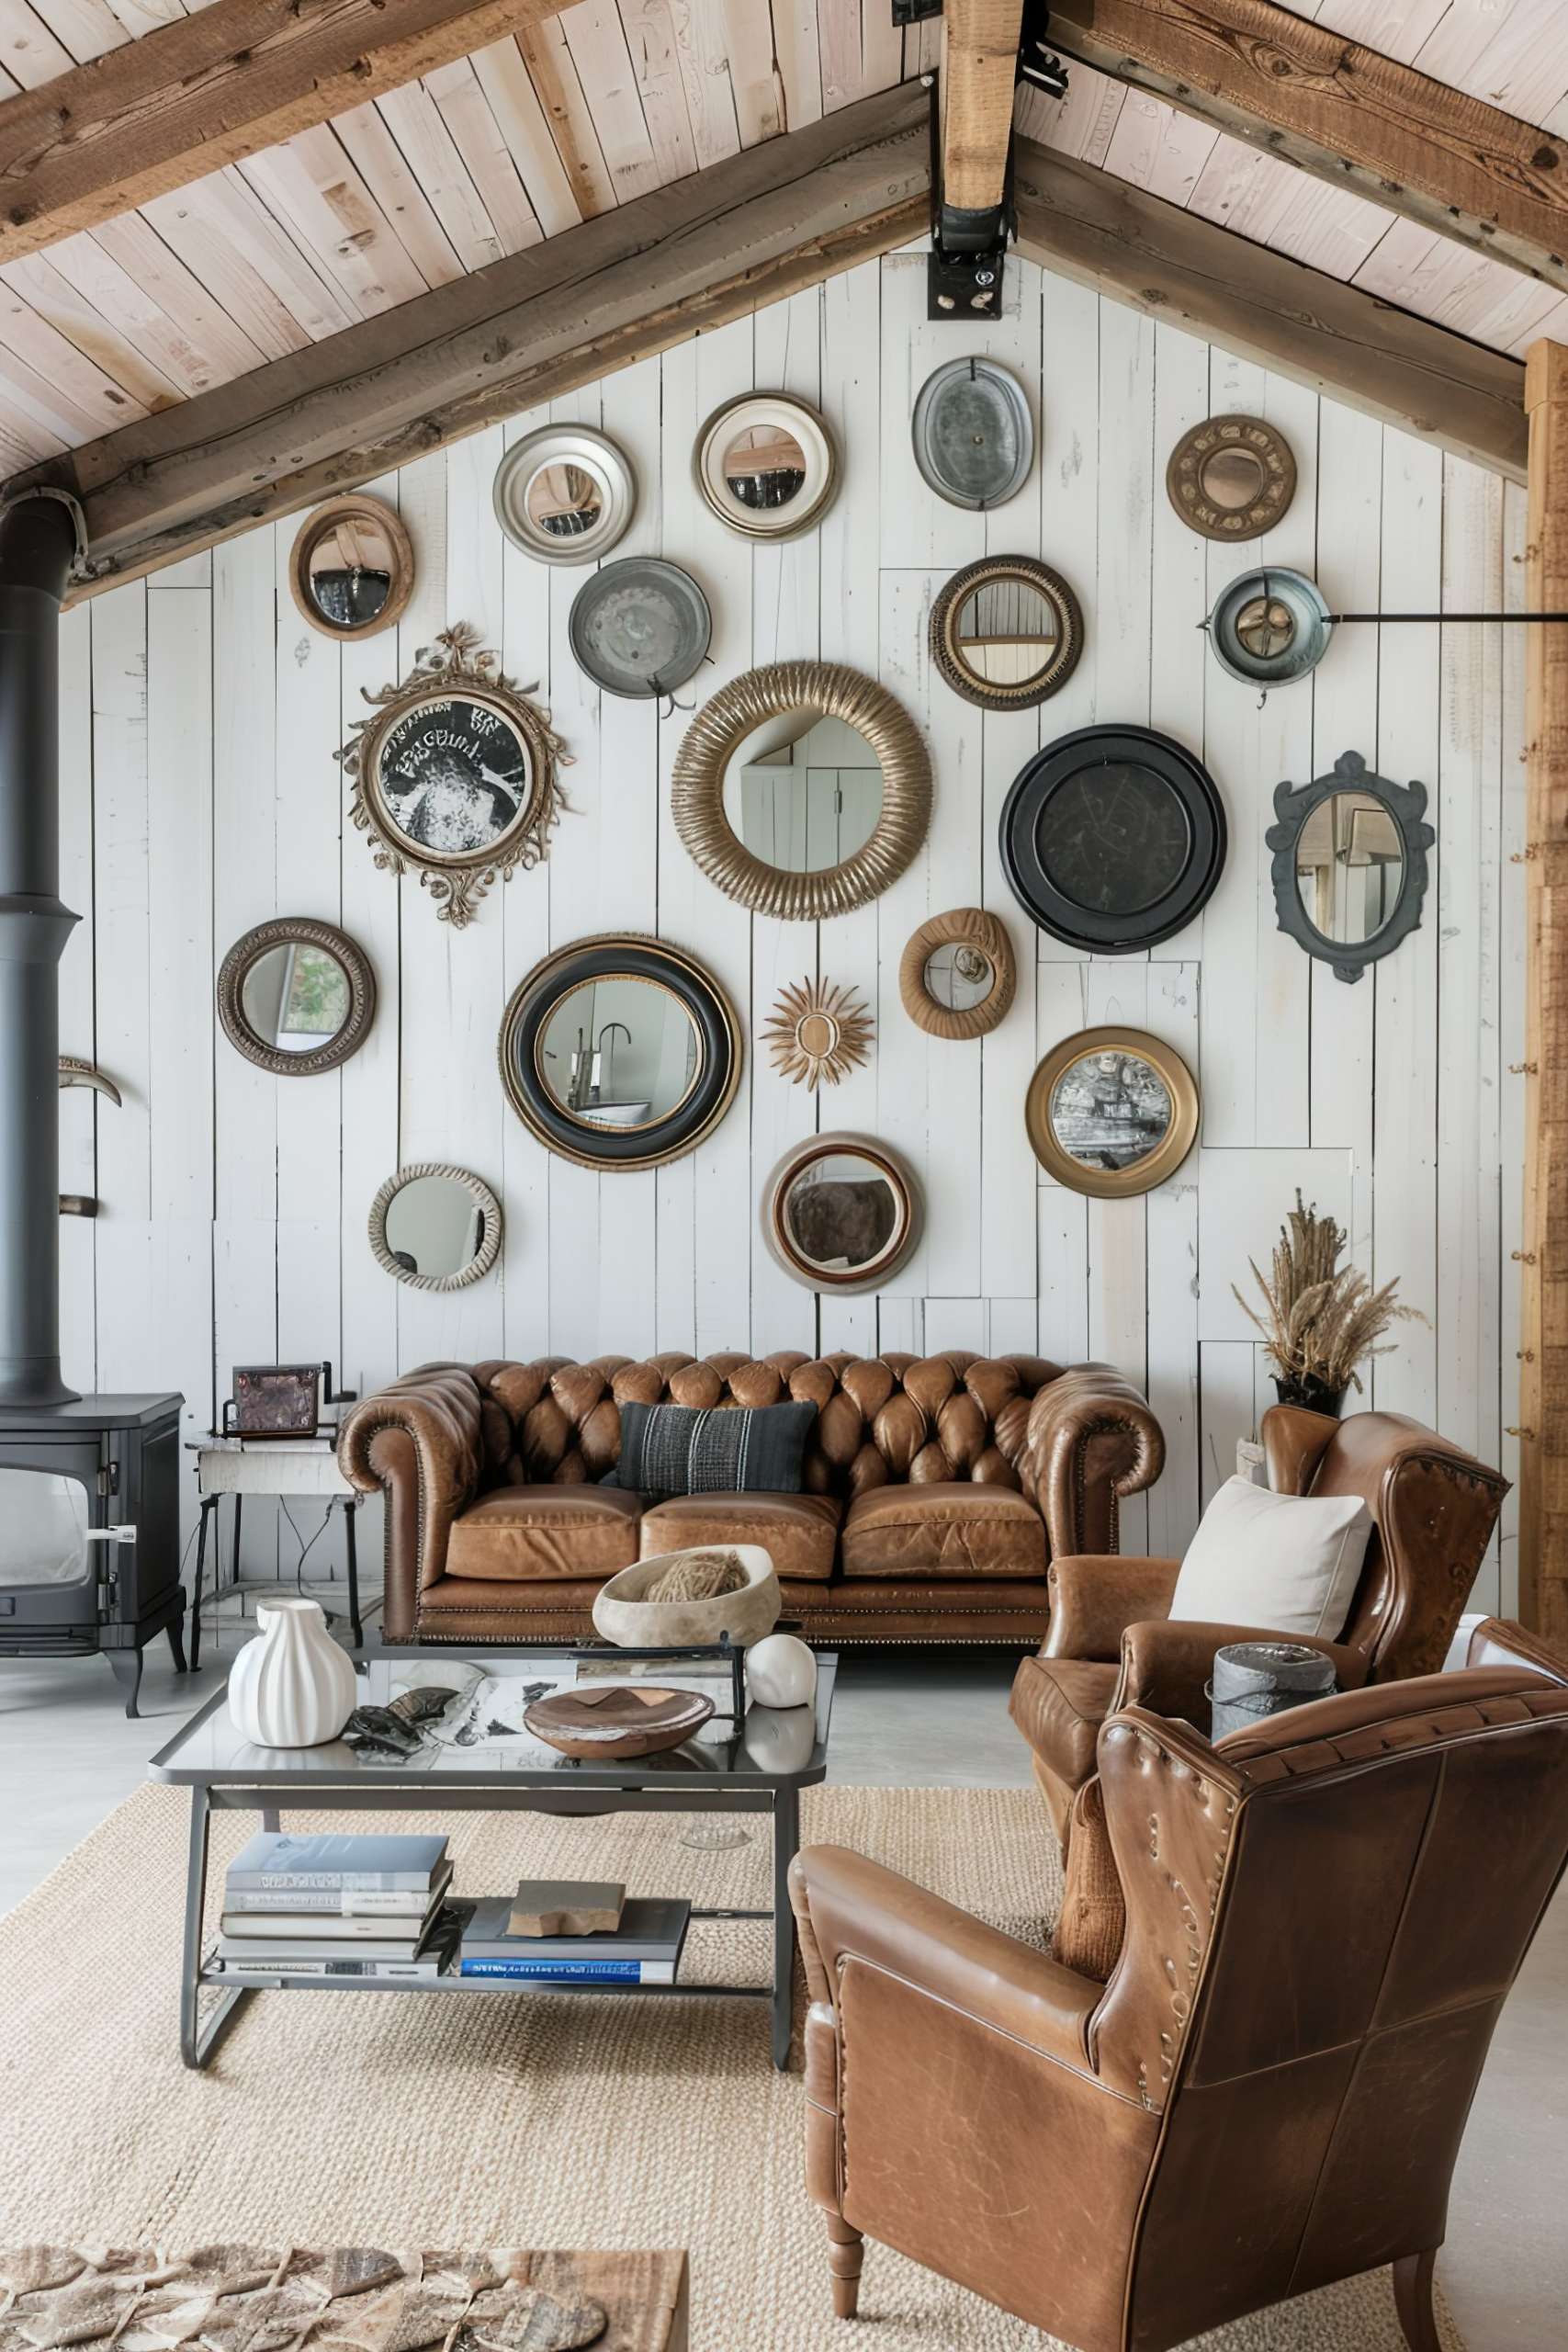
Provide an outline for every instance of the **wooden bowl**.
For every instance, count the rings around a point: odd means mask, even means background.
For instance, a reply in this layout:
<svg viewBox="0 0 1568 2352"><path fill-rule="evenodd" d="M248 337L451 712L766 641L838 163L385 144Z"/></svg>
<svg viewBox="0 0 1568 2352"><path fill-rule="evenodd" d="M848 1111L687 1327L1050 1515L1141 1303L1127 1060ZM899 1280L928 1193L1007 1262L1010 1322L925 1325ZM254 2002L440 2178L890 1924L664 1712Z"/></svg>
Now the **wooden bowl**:
<svg viewBox="0 0 1568 2352"><path fill-rule="evenodd" d="M626 1759L677 1747L688 1740L714 1713L714 1702L699 1693L653 1686L607 1684L601 1688L588 1686L537 1701L526 1709L524 1720L529 1733L568 1756L585 1760Z"/></svg>

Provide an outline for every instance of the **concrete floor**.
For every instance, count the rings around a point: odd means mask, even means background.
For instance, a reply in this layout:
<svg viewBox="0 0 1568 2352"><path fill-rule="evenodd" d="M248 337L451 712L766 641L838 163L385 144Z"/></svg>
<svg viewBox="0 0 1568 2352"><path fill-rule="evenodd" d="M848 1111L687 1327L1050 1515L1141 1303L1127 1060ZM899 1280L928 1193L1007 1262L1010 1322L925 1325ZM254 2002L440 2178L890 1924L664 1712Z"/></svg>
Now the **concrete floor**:
<svg viewBox="0 0 1568 2352"><path fill-rule="evenodd" d="M1541 2352L1562 2340L1562 2313L1568 2307L1568 2235L1562 2227L1568 2177L1568 1887L1546 1920L1498 2028L1461 2154L1440 2277L1472 2352ZM252 1630L234 1622L208 1650L198 1680L177 1679L164 1645L150 1650L138 1722L125 1719L121 1698L104 1661L0 1662L0 1910L21 1899L142 1779L145 1760L212 1690L224 1648ZM843 1654L833 1723L831 1778L847 1784L1024 1786L1031 1781L1026 1752L1005 1714L1013 1660L998 1653L902 1651Z"/></svg>

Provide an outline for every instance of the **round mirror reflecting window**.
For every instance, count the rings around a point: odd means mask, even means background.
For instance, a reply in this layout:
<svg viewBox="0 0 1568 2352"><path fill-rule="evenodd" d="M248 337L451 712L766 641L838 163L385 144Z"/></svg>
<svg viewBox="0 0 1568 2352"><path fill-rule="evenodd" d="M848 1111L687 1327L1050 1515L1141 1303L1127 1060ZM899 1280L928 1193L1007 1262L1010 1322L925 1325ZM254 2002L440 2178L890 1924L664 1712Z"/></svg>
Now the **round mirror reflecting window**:
<svg viewBox="0 0 1568 2352"><path fill-rule="evenodd" d="M1390 919L1399 900L1404 876L1404 845L1399 825L1387 805L1368 794L1341 789L1324 799L1301 826L1295 847L1297 886L1307 920L1321 938L1338 944L1356 944L1374 939Z"/></svg>
<svg viewBox="0 0 1568 2352"><path fill-rule="evenodd" d="M863 733L848 722L807 706L764 722L739 743L725 767L723 808L731 830L750 854L777 870L796 874L819 873L836 867L863 849L875 831L882 814L883 775L876 753Z"/></svg>
<svg viewBox="0 0 1568 2352"><path fill-rule="evenodd" d="M502 1215L499 1203L491 1189L470 1171L441 1163L420 1163L400 1170L381 1187L370 1212L369 1235L372 1250L383 1270L412 1286L430 1290L456 1290L477 1281L493 1266L500 1250Z"/></svg>
<svg viewBox="0 0 1568 2352"><path fill-rule="evenodd" d="M375 1008L375 984L369 963L355 941L335 927L304 917L287 917L255 927L231 947L220 972L217 993L220 1019L231 1044L249 1060L280 1076L306 1076L339 1066L364 1042Z"/></svg>
<svg viewBox="0 0 1568 2352"><path fill-rule="evenodd" d="M924 988L936 1003L950 1011L968 1012L985 1001L997 985L997 972L989 958L978 946L967 942L951 942L939 948L927 961L923 968Z"/></svg>
<svg viewBox="0 0 1568 2352"><path fill-rule="evenodd" d="M265 949L248 966L241 987L241 1002L246 1020L254 1033L283 1053L309 1054L331 1043L340 1033L350 1015L351 995L348 975L332 950L302 941L293 941Z"/></svg>
<svg viewBox="0 0 1568 2352"><path fill-rule="evenodd" d="M613 974L585 981L561 997L536 1032L535 1048L539 1077L555 1102L570 1116L592 1128L637 1132L670 1119L690 1097L702 1067L702 1040L689 1008L668 987L631 975Z"/></svg>
<svg viewBox="0 0 1568 2352"><path fill-rule="evenodd" d="M739 503L752 512L761 513L784 508L799 496L807 482L807 457L796 435L781 423L768 422L746 425L725 443L721 461L725 481Z"/></svg>
<svg viewBox="0 0 1568 2352"><path fill-rule="evenodd" d="M395 512L376 499L357 494L332 500L308 516L296 538L290 560L290 583L297 605L311 625L329 636L348 637L373 634L391 625L406 608L413 585L413 554L407 532Z"/></svg>

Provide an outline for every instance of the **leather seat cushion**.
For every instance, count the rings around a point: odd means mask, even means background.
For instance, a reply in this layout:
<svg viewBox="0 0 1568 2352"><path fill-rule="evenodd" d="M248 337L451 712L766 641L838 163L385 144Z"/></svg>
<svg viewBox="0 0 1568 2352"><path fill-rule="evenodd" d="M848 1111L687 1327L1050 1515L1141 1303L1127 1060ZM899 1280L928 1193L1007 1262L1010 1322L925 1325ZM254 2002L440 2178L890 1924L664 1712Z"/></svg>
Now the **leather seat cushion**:
<svg viewBox="0 0 1568 2352"><path fill-rule="evenodd" d="M750 1492L710 1492L668 1498L646 1511L641 1521L640 1558L688 1547L727 1543L757 1544L768 1550L778 1576L819 1582L832 1575L841 1508L836 1498L812 1494Z"/></svg>
<svg viewBox="0 0 1568 2352"><path fill-rule="evenodd" d="M1017 1668L1009 1713L1033 1750L1060 1780L1076 1789L1095 1772L1098 1733L1111 1706L1120 1671L1119 1664L1066 1658L1049 1659L1025 1657Z"/></svg>
<svg viewBox="0 0 1568 2352"><path fill-rule="evenodd" d="M617 1489L581 1484L546 1484L503 1487L481 1498L452 1523L446 1568L454 1579L531 1580L565 1577L603 1579L637 1562L642 1507L638 1496Z"/></svg>
<svg viewBox="0 0 1568 2352"><path fill-rule="evenodd" d="M1046 1568L1045 1530L1040 1515L1021 1495L1008 1487L974 1481L936 1481L915 1485L886 1485L857 1495L845 1518L841 1547L842 1570L846 1577L1042 1577Z"/></svg>

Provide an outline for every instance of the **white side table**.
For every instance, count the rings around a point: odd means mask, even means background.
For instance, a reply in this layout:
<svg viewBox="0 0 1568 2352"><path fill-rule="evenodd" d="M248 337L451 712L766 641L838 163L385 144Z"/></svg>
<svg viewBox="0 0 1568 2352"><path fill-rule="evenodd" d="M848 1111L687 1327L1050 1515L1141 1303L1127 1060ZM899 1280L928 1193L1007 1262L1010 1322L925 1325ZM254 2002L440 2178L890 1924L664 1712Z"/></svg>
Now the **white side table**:
<svg viewBox="0 0 1568 2352"><path fill-rule="evenodd" d="M201 1593L209 1521L226 1495L233 1498L233 1580L238 1581L243 1502L247 1494L275 1498L315 1499L341 1507L345 1520L348 1611L353 1647L362 1647L363 1636L359 1608L355 1514L364 1498L344 1477L337 1464L334 1435L316 1437L248 1441L233 1435L212 1435L196 1446L200 1513L192 1607L191 1671L195 1671L199 1661ZM219 1594L219 1570L215 1531L213 1595Z"/></svg>

